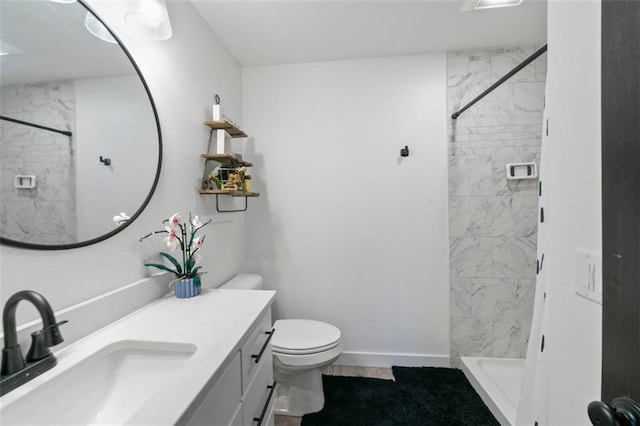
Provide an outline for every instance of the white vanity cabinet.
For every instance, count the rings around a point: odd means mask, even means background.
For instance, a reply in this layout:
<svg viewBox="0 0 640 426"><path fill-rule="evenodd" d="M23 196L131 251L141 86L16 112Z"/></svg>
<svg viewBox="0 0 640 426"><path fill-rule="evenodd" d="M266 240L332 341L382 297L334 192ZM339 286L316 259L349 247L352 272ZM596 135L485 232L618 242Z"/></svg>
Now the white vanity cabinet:
<svg viewBox="0 0 640 426"><path fill-rule="evenodd" d="M262 315L253 328L246 333L246 338L242 340L230 359L221 369L224 373L211 385L204 388L183 419L188 419L181 424L198 425L225 426L270 426L274 424L272 403L275 385L273 378L273 360L270 340L272 334L271 311L269 307Z"/></svg>
<svg viewBox="0 0 640 426"><path fill-rule="evenodd" d="M240 350L243 394L242 404L243 412L243 426L264 426L273 424L273 411L272 402L275 389L275 383L273 379L273 358L270 340L274 332L271 321L271 313L270 309L262 316L258 324Z"/></svg>
<svg viewBox="0 0 640 426"><path fill-rule="evenodd" d="M272 398L273 364L270 334L272 328L271 307L277 292L268 290L218 289L204 288L198 297L180 299L168 294L102 328L88 334L55 352L58 365L0 398L0 423L39 424L45 423L58 424L80 423L84 424L107 423L133 425L166 425L183 424L225 426L265 426L273 424ZM83 305L56 317L60 319L89 319L96 304ZM94 390L96 375L110 378ZM126 296L142 294L138 286ZM60 410L60 404L76 410Z"/></svg>

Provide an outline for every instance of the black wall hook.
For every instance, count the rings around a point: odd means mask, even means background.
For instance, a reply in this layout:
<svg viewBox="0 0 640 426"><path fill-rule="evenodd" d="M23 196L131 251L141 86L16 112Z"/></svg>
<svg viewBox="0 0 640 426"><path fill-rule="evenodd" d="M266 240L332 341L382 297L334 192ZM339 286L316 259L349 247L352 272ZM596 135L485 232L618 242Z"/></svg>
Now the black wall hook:
<svg viewBox="0 0 640 426"><path fill-rule="evenodd" d="M409 155L409 151L408 146L406 146L400 150L400 155L403 157L408 157Z"/></svg>
<svg viewBox="0 0 640 426"><path fill-rule="evenodd" d="M103 156L100 156L98 160L106 166L112 165L111 164L111 159L109 158L103 158Z"/></svg>

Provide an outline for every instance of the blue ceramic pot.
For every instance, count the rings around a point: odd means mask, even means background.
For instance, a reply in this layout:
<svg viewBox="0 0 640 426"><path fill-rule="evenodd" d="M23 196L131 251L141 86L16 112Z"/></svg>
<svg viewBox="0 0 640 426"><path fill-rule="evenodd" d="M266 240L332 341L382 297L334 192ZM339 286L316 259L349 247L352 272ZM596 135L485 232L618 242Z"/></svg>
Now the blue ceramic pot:
<svg viewBox="0 0 640 426"><path fill-rule="evenodd" d="M174 295L178 298L188 298L196 296L201 293L201 286L200 277L196 277L192 278L184 279L174 282Z"/></svg>

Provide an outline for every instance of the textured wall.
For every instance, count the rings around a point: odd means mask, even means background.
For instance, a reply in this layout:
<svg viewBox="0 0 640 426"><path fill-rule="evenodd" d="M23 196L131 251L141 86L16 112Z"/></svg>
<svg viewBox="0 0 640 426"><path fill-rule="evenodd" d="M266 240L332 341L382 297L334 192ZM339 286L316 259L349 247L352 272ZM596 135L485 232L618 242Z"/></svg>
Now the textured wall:
<svg viewBox="0 0 640 426"><path fill-rule="evenodd" d="M203 122L211 117L211 107L215 93L219 93L230 116L241 122L241 70L190 2L167 2L174 32L172 39L160 42L141 38L128 32L122 11L123 3L106 0L97 1L91 0L92 4L125 42L145 77L158 108L163 138L163 165L156 192L140 218L117 235L103 242L79 249L58 251L39 251L0 246L0 305L16 291L28 288L41 292L57 310L127 285L156 272L142 265L164 248L162 238L137 242L141 236L160 227L163 219L177 211L198 213L203 220L211 218L216 222L206 228L206 241L201 253L203 269L208 272L203 278L205 286L216 285L240 271L245 245L245 222L243 214L217 214L215 198L198 195L198 190L203 171L203 162L200 156L206 149L209 132ZM20 322L38 315L29 303L17 310ZM235 200L223 200L226 207L232 207ZM205 49L194 49L205 44Z"/></svg>
<svg viewBox="0 0 640 426"><path fill-rule="evenodd" d="M541 389L547 397L549 425L589 425L585 409L589 402L600 398L602 331L602 306L575 294L575 258L577 249L598 253L602 251L601 94L601 1L575 2L555 0L549 2L548 14L549 58L549 79L546 114L549 121L549 134L544 143L545 166L544 185L547 198L545 209L547 226L545 236L545 258L546 278L550 289L546 311L548 325L544 330L548 363L548 389Z"/></svg>
<svg viewBox="0 0 640 426"><path fill-rule="evenodd" d="M461 115L456 121L449 119L449 193L451 316L451 358L454 366L459 356L524 357L531 323L535 277L537 217L537 180L506 181L505 170L506 163L538 161L542 128L546 67L546 53ZM448 114L463 106L535 51L533 47L448 53Z"/></svg>
<svg viewBox="0 0 640 426"><path fill-rule="evenodd" d="M20 241L59 244L75 242L77 234L76 223L76 207L74 139L61 134L6 121L0 121L0 226L4 237ZM0 109L1 115L57 129L71 131L75 136L76 102L73 82L53 82L2 87ZM14 185L15 175L35 175L38 185L32 189L16 189Z"/></svg>
<svg viewBox="0 0 640 426"><path fill-rule="evenodd" d="M445 53L248 68L243 69L243 116L255 150L246 156L256 163L253 183L262 196L249 202L248 225L250 270L262 274L268 287L279 291L275 312L282 318L307 318L327 321L341 328L345 347L339 363L350 365L425 365L448 362L449 336L447 245L446 57ZM400 149L408 145L412 155L400 158Z"/></svg>

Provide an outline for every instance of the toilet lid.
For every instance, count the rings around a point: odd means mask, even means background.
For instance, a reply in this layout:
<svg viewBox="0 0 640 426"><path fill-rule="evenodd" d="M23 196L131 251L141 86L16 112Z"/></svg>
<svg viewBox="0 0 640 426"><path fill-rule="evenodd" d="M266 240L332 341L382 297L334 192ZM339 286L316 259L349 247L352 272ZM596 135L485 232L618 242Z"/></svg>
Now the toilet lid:
<svg viewBox="0 0 640 426"><path fill-rule="evenodd" d="M274 323L275 332L272 339L272 347L274 352L293 354L305 354L318 352L330 349L338 345L341 338L341 332L337 327L320 321L287 319L288 320L279 320Z"/></svg>

